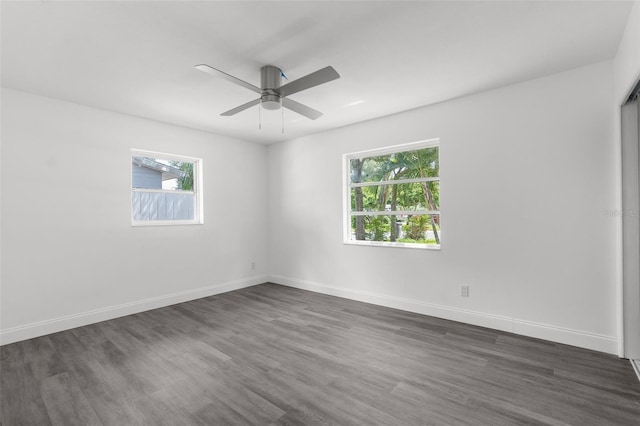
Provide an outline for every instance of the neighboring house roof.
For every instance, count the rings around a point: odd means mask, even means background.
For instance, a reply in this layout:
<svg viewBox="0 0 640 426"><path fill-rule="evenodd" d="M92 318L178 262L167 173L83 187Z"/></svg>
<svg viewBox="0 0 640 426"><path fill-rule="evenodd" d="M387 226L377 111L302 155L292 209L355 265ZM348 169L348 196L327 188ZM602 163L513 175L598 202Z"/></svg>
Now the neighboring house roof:
<svg viewBox="0 0 640 426"><path fill-rule="evenodd" d="M137 165L143 167L156 171L161 172L163 181L171 179L184 177L187 176L187 172L184 171L170 165L158 162L151 158L145 157L132 157L132 163Z"/></svg>

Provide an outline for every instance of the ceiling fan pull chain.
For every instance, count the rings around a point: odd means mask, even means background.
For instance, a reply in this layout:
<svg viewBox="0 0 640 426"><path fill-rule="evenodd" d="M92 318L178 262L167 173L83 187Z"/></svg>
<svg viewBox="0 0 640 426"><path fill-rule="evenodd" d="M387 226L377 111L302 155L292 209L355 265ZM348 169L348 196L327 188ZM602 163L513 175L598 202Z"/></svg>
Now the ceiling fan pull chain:
<svg viewBox="0 0 640 426"><path fill-rule="evenodd" d="M262 98L260 98L260 104L258 109L259 111L259 130L261 130L261 116L262 102Z"/></svg>
<svg viewBox="0 0 640 426"><path fill-rule="evenodd" d="M282 112L282 134L284 134L284 108L282 106L282 101L280 98L280 102L281 106L280 108Z"/></svg>

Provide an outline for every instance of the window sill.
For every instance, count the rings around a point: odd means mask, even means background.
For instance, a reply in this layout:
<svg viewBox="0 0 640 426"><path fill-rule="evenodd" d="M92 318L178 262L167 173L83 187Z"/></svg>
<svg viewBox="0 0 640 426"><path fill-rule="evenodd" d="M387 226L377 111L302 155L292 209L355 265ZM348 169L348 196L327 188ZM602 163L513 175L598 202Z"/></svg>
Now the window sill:
<svg viewBox="0 0 640 426"><path fill-rule="evenodd" d="M132 221L131 226L134 227L162 226L170 226L191 225L203 225L203 221L197 221L175 220L164 220L162 221Z"/></svg>
<svg viewBox="0 0 640 426"><path fill-rule="evenodd" d="M428 245L422 244L404 243L390 242L368 241L359 241L350 240L342 242L346 245L351 245L364 246L377 247L400 248L412 249L425 250L432 250L441 251L441 245Z"/></svg>

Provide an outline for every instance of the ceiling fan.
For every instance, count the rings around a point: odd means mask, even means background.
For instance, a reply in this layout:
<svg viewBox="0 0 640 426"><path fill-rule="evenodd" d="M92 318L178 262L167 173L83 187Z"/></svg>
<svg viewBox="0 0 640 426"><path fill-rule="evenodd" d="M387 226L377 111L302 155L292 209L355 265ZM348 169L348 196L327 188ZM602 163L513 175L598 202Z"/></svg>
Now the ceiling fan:
<svg viewBox="0 0 640 426"><path fill-rule="evenodd" d="M261 71L261 88L222 71L205 64L194 66L198 70L215 75L259 94L259 98L222 113L221 116L231 116L259 104L266 110L276 110L282 107L286 108L313 120L323 116L321 112L288 98L288 96L339 78L340 76L333 67L328 66L291 82L281 85L283 73L281 69L272 65L262 66Z"/></svg>

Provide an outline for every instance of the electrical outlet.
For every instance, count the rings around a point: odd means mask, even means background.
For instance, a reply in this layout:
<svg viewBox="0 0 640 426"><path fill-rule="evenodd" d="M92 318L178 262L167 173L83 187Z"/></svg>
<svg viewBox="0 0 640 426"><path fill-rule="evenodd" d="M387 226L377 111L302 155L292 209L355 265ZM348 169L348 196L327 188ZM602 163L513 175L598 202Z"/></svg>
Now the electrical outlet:
<svg viewBox="0 0 640 426"><path fill-rule="evenodd" d="M469 297L469 285L461 285L461 296L464 297Z"/></svg>

